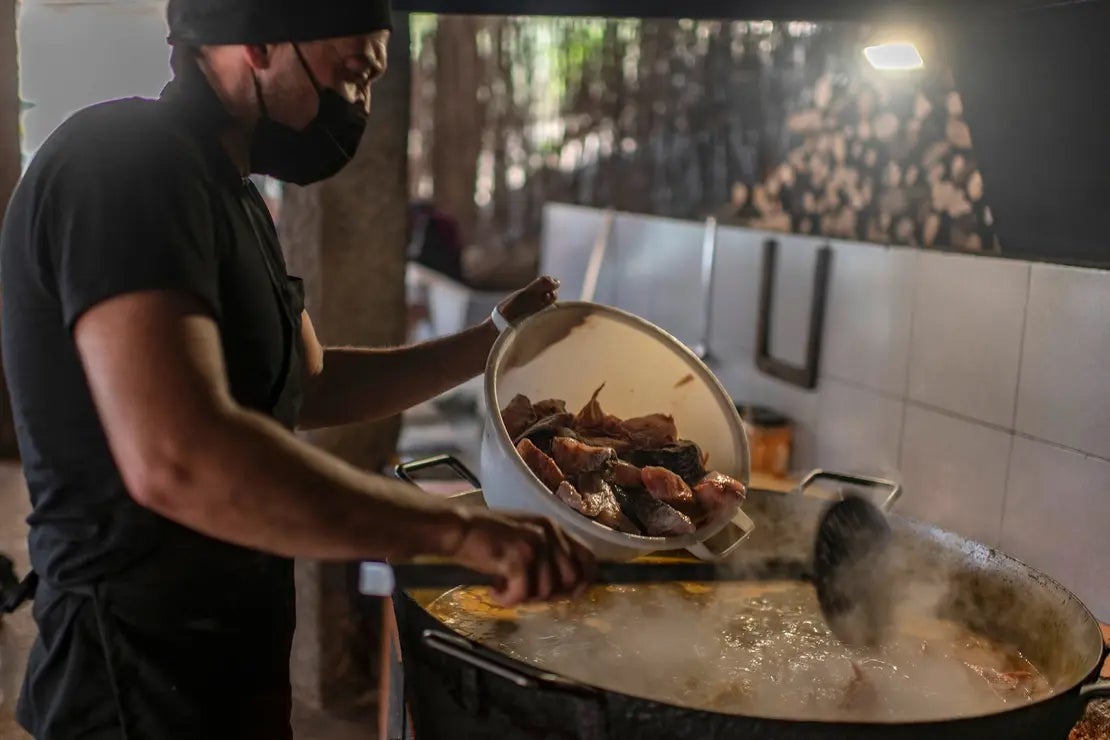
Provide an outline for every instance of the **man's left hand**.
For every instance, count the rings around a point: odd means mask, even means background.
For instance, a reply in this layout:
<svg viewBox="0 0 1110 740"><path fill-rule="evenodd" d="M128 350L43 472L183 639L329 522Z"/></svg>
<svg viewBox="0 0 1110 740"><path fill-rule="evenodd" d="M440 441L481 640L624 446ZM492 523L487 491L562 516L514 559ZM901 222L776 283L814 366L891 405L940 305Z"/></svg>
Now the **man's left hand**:
<svg viewBox="0 0 1110 740"><path fill-rule="evenodd" d="M549 276L543 276L535 280L527 286L511 295L499 304L498 309L509 323L515 323L553 304L557 299L559 281Z"/></svg>

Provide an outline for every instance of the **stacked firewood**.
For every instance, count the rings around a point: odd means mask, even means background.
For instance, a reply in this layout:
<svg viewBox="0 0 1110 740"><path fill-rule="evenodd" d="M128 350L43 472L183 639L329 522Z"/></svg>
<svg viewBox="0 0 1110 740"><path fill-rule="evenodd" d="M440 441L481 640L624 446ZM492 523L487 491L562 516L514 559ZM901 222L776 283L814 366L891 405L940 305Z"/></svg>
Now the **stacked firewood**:
<svg viewBox="0 0 1110 740"><path fill-rule="evenodd" d="M802 100L809 104L791 113L787 121L791 145L782 163L755 187L736 186L725 217L759 228L893 244L998 252L982 176L975 160L970 129L963 119L962 101L947 75L932 72L926 82L900 77L884 79L877 74L828 72L820 76Z"/></svg>

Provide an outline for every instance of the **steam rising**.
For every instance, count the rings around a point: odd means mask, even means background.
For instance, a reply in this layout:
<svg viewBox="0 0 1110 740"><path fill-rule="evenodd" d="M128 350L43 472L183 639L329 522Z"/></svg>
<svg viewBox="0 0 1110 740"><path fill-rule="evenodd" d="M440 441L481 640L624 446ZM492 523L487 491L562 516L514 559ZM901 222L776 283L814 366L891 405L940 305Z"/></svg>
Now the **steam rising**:
<svg viewBox="0 0 1110 740"><path fill-rule="evenodd" d="M1013 671L1036 672L1014 652L993 644L952 623L933 618L948 593L942 577L915 581L902 595L895 613L896 632L882 647L868 651L845 646L831 634L820 615L812 588L795 583L723 585L712 589L693 585L594 588L585 602L523 607L514 620L490 619L481 612L490 605L477 591L456 591L437 602L432 612L457 630L516 657L581 681L660 701L723 712L809 720L915 721L974 714L1000 709L1046 687L1031 677L1015 690L987 679ZM984 669L984 676L968 667L967 663Z"/></svg>

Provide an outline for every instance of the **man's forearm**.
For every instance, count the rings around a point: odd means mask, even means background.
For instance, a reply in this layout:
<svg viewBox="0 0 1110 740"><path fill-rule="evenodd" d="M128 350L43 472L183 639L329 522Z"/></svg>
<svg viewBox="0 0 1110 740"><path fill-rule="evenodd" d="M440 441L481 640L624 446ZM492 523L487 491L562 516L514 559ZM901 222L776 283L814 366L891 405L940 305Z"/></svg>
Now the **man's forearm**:
<svg viewBox="0 0 1110 740"><path fill-rule="evenodd" d="M302 428L325 427L389 417L436 396L482 373L490 350L498 334L491 321L455 335L408 347L384 349L330 348L325 350L323 371L309 381L299 423Z"/></svg>
<svg viewBox="0 0 1110 740"><path fill-rule="evenodd" d="M465 520L454 508L409 486L382 477L368 475L300 441L267 417L236 409L205 425L193 448L183 452L178 460L152 468L153 476L142 484L140 502L166 517L215 538L278 555L330 559L407 558L418 554L443 555L451 553L462 536Z"/></svg>

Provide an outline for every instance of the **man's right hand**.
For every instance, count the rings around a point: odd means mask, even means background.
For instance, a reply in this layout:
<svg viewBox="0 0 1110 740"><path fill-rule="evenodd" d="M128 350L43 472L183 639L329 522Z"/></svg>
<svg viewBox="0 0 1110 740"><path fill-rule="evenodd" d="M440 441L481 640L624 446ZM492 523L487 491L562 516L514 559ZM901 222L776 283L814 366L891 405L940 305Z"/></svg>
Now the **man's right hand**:
<svg viewBox="0 0 1110 740"><path fill-rule="evenodd" d="M461 535L449 557L467 567L494 576L498 582L493 591L496 601L508 606L528 601L545 600L558 596L581 593L596 576L596 561L589 549L562 531L548 519L539 517L512 517L480 510L459 512L463 518Z"/></svg>

